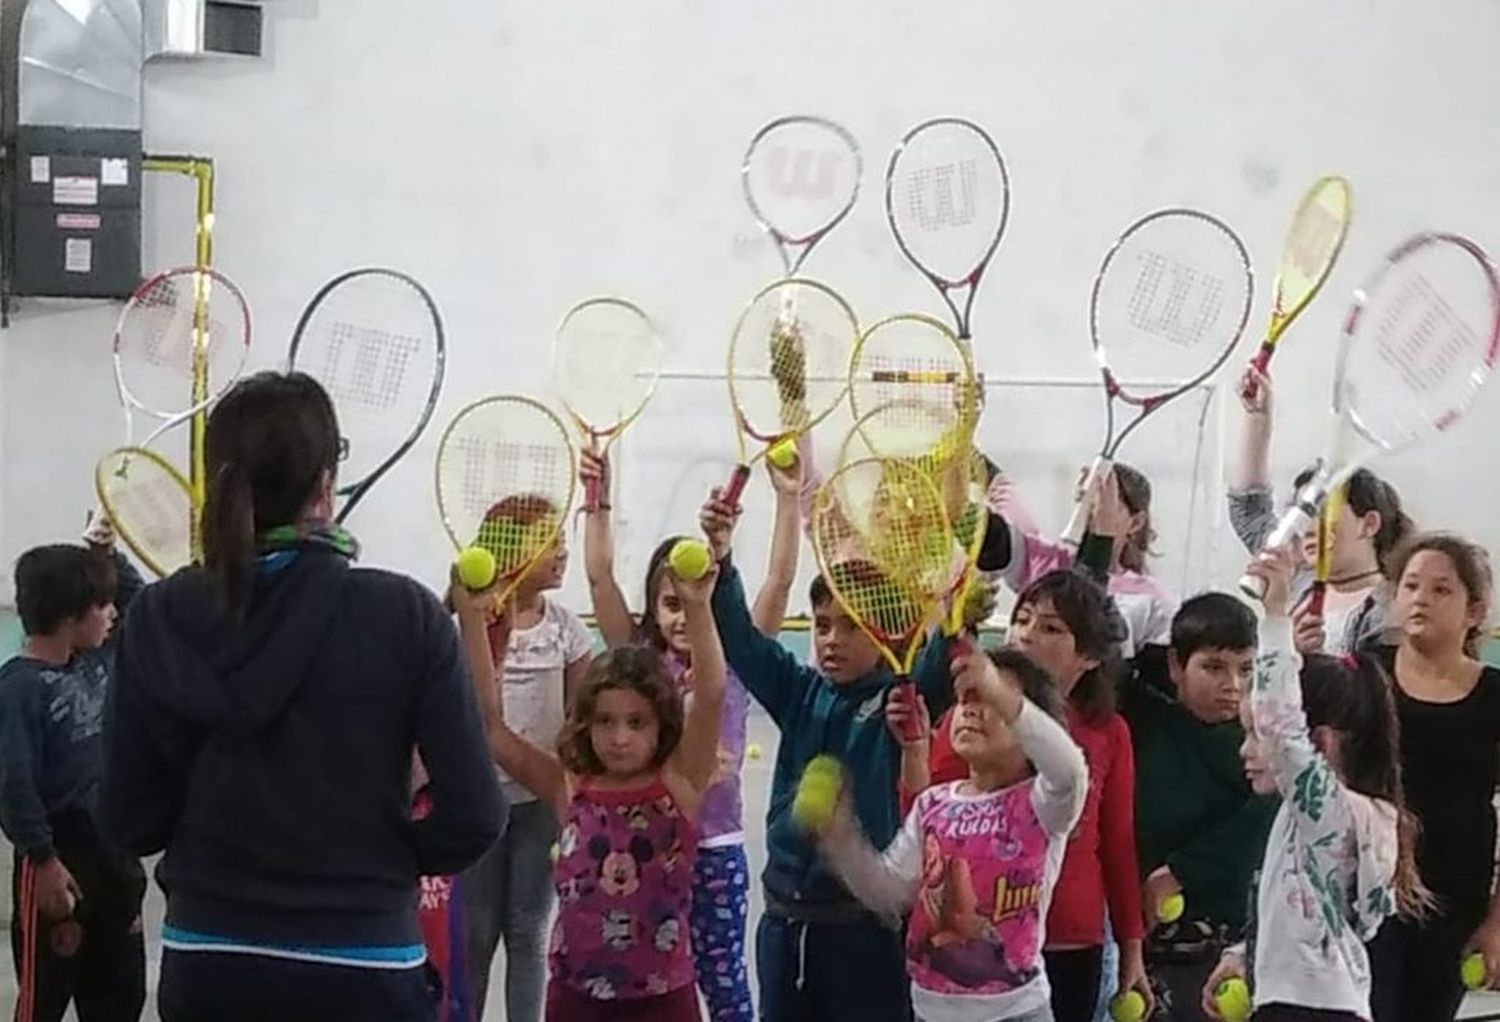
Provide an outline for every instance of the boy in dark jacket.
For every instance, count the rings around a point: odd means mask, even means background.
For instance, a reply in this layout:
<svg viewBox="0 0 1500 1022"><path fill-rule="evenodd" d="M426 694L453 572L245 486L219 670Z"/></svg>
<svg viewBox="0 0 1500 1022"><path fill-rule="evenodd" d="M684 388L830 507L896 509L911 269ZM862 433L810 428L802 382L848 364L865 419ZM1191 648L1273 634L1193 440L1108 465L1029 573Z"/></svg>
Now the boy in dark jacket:
<svg viewBox="0 0 1500 1022"><path fill-rule="evenodd" d="M1130 725L1135 753L1137 847L1146 890L1144 901L1149 923L1158 924L1147 943L1146 959L1160 991L1163 1017L1170 1020L1202 1020L1199 995L1225 944L1242 940L1252 893L1253 874L1260 864L1278 801L1251 793L1238 752L1245 736L1238 716L1257 646L1257 625L1251 610L1231 595L1210 592L1185 601L1172 621L1170 647L1146 647L1135 661L1133 674L1123 685L1119 709ZM1184 914L1174 921L1159 918L1172 895L1181 895Z"/></svg>
<svg viewBox="0 0 1500 1022"><path fill-rule="evenodd" d="M767 864L762 877L766 909L757 929L756 944L761 1018L769 1022L904 1022L911 1017L901 935L894 922L869 913L849 892L819 856L815 842L791 816L795 792L808 762L820 754L831 754L843 763L860 825L874 846L883 847L893 839L902 822L898 800L900 749L886 722L885 703L896 681L873 642L836 603L822 577L811 583L815 667L800 662L778 642L759 633L752 621L739 572L728 560L735 511L714 499L703 510L702 523L723 568L711 603L727 661L782 731L767 817ZM912 675L935 720L953 700L946 641L935 638L922 652Z"/></svg>
<svg viewBox="0 0 1500 1022"><path fill-rule="evenodd" d="M0 823L14 847L11 937L18 982L17 1019L61 1020L71 1000L81 1021L139 1019L145 997L145 958L140 913L146 882L138 860L105 838L98 814L99 789L103 771L103 716L114 656L110 637L117 619L143 582L126 560L113 551L113 533L102 520L89 532L89 546L57 545L34 548L18 558L15 571L16 600L26 637L22 652L0 667Z"/></svg>

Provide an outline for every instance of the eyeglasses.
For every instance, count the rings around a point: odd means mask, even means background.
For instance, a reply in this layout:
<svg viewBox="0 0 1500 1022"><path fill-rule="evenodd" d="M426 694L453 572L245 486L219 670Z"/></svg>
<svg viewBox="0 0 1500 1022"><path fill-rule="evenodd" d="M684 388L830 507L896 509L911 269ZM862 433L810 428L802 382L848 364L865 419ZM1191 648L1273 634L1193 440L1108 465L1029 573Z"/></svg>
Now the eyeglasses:
<svg viewBox="0 0 1500 1022"><path fill-rule="evenodd" d="M348 459L350 452L350 440L346 437L340 436L338 442L336 457L338 462L343 462Z"/></svg>

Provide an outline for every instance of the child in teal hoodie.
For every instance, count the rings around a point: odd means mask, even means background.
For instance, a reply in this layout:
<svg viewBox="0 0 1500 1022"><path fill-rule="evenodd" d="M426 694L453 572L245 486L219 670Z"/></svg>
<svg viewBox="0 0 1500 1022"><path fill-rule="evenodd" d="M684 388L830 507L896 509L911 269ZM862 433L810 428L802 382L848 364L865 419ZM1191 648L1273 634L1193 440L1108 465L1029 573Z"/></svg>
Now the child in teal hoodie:
<svg viewBox="0 0 1500 1022"><path fill-rule="evenodd" d="M755 936L761 1018L767 1022L815 1019L825 1022L906 1022L911 1014L899 920L881 918L862 907L819 855L815 840L794 821L789 810L807 762L825 753L840 759L852 788L854 812L866 837L879 848L891 842L902 822L897 793L901 749L886 724L885 703L896 681L870 638L840 609L821 577L811 584L815 667L800 662L776 640L763 636L754 626L739 572L727 558L736 512L714 496L704 506L700 521L723 567L711 603L728 663L782 731L767 818L767 864L762 877L766 907ZM912 675L935 720L953 700L946 641L930 640L919 657Z"/></svg>

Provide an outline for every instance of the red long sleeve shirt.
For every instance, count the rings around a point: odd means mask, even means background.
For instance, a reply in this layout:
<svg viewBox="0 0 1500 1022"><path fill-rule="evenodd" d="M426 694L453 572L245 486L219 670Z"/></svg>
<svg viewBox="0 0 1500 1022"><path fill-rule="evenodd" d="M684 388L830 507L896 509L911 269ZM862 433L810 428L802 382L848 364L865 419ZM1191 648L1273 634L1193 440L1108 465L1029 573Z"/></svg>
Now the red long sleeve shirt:
<svg viewBox="0 0 1500 1022"><path fill-rule="evenodd" d="M1113 713L1099 722L1087 722L1069 707L1066 717L1069 733L1082 749L1089 771L1089 789L1081 817L1072 834L1053 895L1047 925L1046 942L1049 947L1102 945L1106 901L1116 940L1143 939L1144 925L1135 841L1134 812L1135 768L1129 727L1121 716ZM933 731L930 761L931 783L935 785L968 777L968 765L954 752L949 735L950 718L946 714Z"/></svg>

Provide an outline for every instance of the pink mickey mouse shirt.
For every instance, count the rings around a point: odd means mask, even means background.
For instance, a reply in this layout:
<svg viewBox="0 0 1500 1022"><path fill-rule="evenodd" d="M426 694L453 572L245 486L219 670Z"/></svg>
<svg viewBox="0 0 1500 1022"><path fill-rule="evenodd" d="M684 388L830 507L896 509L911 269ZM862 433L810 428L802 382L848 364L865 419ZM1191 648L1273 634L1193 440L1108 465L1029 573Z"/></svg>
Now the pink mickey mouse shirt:
<svg viewBox="0 0 1500 1022"><path fill-rule="evenodd" d="M659 996L694 983L695 975L689 944L689 914L697 833L659 777L645 788L621 791L598 789L582 780L569 805L559 840L554 876L559 905L550 948L552 982L561 982L593 999L603 1001Z"/></svg>
<svg viewBox="0 0 1500 1022"><path fill-rule="evenodd" d="M1081 812L1088 785L1083 755L1059 723L1028 701L1013 728L1037 774L1009 787L981 793L967 780L931 787L918 796L901 831L884 853L875 852L858 833L834 831L823 847L852 893L873 910L897 915L911 907L906 949L917 1017L932 1022L964 1022L1022 1017L1051 1003L1042 957L1048 906L1062 863L1068 835Z"/></svg>

